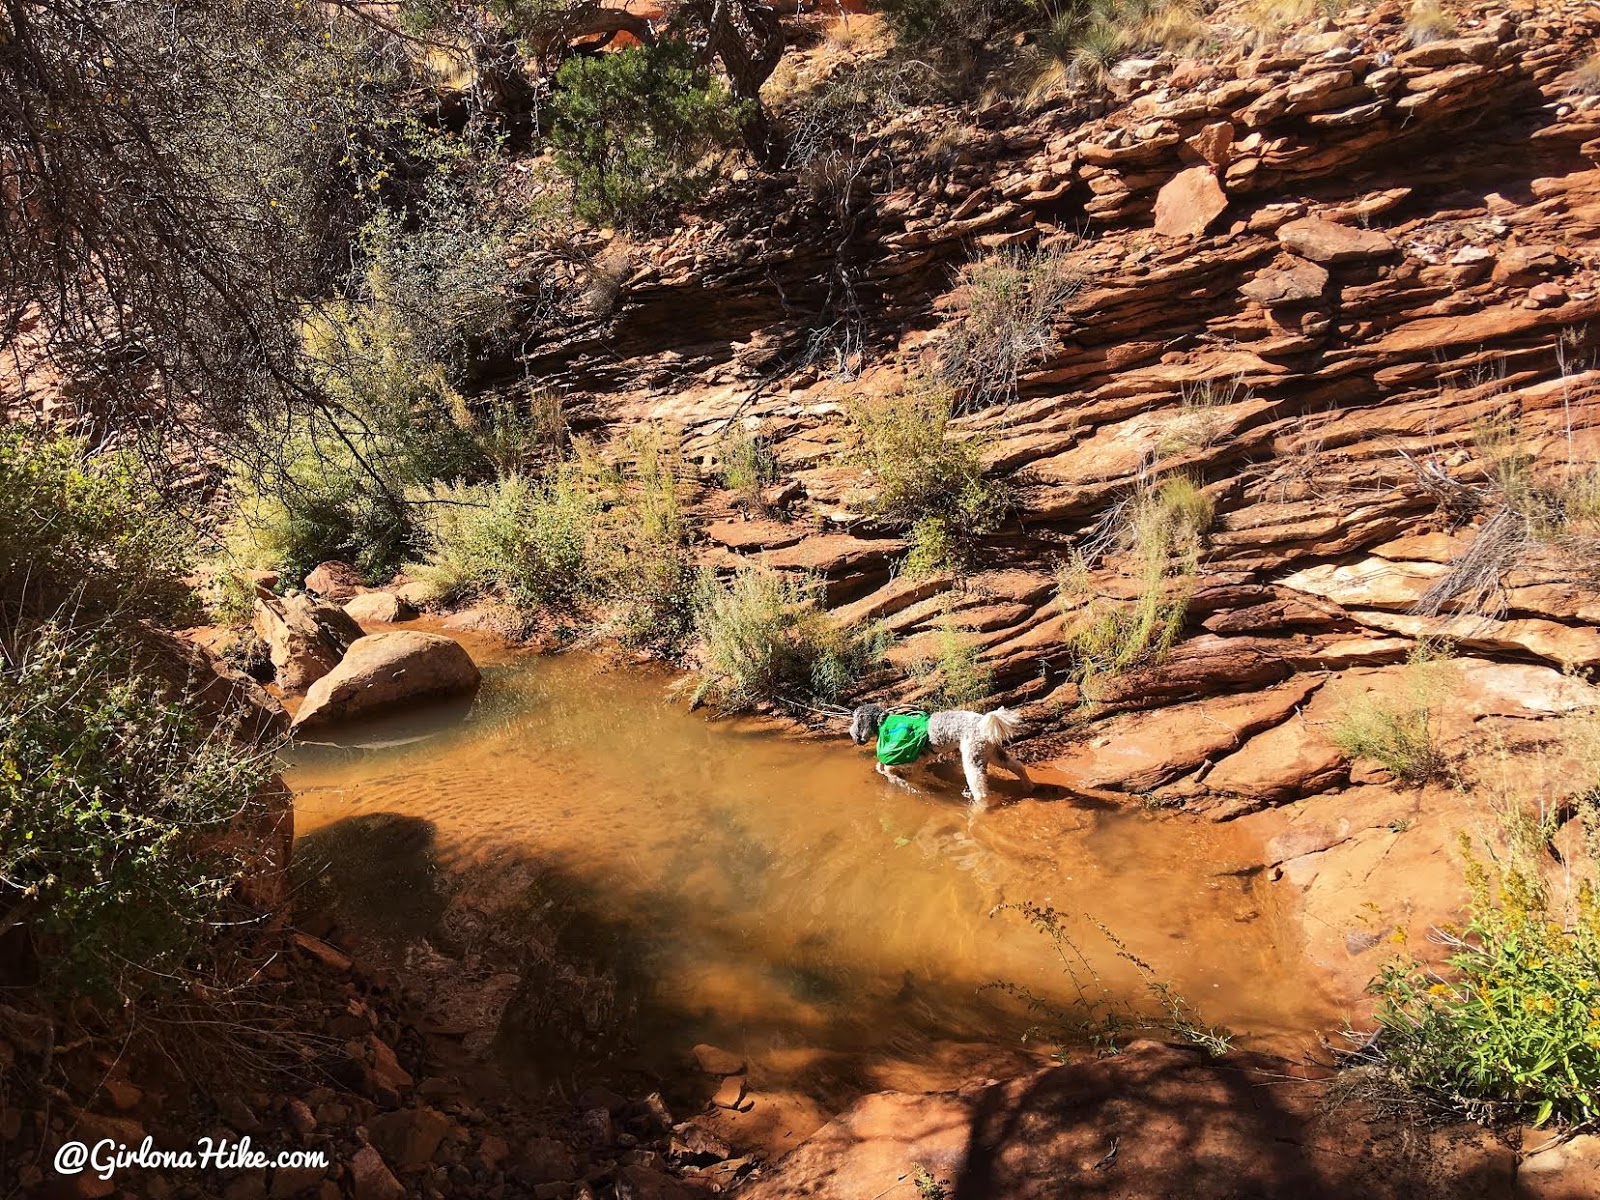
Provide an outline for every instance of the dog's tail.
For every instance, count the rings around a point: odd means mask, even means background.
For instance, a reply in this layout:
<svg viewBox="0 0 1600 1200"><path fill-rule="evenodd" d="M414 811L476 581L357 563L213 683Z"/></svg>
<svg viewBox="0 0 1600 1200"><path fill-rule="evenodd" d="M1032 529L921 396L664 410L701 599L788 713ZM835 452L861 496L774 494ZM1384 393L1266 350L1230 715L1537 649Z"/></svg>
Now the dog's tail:
<svg viewBox="0 0 1600 1200"><path fill-rule="evenodd" d="M978 730L980 739L990 745L1003 745L1009 742L1021 728L1021 720L1016 711L1001 707L983 716L979 723Z"/></svg>

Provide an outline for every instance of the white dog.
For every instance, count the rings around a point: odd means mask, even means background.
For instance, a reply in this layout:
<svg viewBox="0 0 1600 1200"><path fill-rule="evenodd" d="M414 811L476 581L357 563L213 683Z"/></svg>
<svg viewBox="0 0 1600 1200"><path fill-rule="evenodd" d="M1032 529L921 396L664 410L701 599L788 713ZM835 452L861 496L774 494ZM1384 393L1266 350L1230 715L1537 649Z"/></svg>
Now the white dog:
<svg viewBox="0 0 1600 1200"><path fill-rule="evenodd" d="M904 750L905 743L899 743L902 753L890 754L880 733L886 720L925 721L925 746L937 755L958 749L970 796L978 808L988 804L987 768L991 758L1031 788L1032 782L1023 765L1004 748L1021 727L1016 713L1004 708L985 714L964 710L947 710L910 718L895 718L882 705L868 704L853 710L849 734L856 745L864 745L870 738L879 737L878 772L891 782L912 791L917 790L898 770L921 754L921 747L912 743L909 751Z"/></svg>

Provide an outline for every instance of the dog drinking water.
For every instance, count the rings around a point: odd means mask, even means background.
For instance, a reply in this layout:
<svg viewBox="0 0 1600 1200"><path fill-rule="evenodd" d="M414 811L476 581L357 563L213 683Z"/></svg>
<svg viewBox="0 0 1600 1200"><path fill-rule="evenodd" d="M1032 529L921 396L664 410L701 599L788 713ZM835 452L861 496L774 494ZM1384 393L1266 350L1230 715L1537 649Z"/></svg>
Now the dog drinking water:
<svg viewBox="0 0 1600 1200"><path fill-rule="evenodd" d="M900 772L930 750L936 755L959 752L969 794L977 808L985 807L988 799L987 769L991 759L1029 786L1033 784L1023 765L1004 748L1020 729L1021 722L1014 712L1003 708L984 715L963 709L911 714L890 713L883 705L870 704L853 710L849 736L858 746L877 738L878 772L897 786L917 790Z"/></svg>

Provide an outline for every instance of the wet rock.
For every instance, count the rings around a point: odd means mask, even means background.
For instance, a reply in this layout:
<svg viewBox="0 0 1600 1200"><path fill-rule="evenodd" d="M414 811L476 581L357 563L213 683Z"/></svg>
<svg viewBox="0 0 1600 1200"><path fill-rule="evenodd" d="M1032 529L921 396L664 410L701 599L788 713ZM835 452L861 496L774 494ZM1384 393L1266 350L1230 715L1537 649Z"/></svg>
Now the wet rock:
<svg viewBox="0 0 1600 1200"><path fill-rule="evenodd" d="M371 1146L365 1146L356 1152L350 1161L350 1173L354 1200L403 1200L407 1191L390 1170L378 1150Z"/></svg>
<svg viewBox="0 0 1600 1200"><path fill-rule="evenodd" d="M1203 165L1190 168L1180 172L1159 191L1155 205L1155 232L1170 237L1202 235L1227 208L1228 200L1211 166Z"/></svg>
<svg viewBox="0 0 1600 1200"><path fill-rule="evenodd" d="M297 591L282 599L259 594L255 602L253 627L268 647L277 683L287 693L301 693L334 668L351 645L363 635L359 625L336 606Z"/></svg>
<svg viewBox="0 0 1600 1200"><path fill-rule="evenodd" d="M1393 242L1384 233L1339 224L1317 218L1303 218L1281 225L1277 231L1278 240L1288 250L1302 258L1321 264L1333 264L1385 256L1394 253Z"/></svg>
<svg viewBox="0 0 1600 1200"><path fill-rule="evenodd" d="M421 701L474 692L480 683L480 673L461 644L441 635L411 631L397 631L364 636L354 643L336 669L318 680L309 692L291 728L297 732L323 729L340 722Z"/></svg>
<svg viewBox="0 0 1600 1200"><path fill-rule="evenodd" d="M418 614L412 605L393 592L385 591L369 591L353 597L342 605L346 614L363 626L374 624L389 624L412 619Z"/></svg>
<svg viewBox="0 0 1600 1200"><path fill-rule="evenodd" d="M363 589L364 583L358 569L350 564L334 560L330 560L319 564L308 573L304 580L305 590L327 600L342 604L356 595Z"/></svg>

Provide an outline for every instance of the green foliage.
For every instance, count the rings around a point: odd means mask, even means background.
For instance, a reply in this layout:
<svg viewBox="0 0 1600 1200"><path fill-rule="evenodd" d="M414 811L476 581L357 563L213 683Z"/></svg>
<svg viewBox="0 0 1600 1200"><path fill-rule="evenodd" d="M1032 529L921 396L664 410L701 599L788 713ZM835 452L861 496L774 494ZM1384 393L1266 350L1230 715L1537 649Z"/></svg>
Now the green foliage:
<svg viewBox="0 0 1600 1200"><path fill-rule="evenodd" d="M873 515L889 523L914 529L920 522L942 521L940 531L924 524L923 542L943 539L955 560L963 556L973 539L998 527L1008 502L1004 484L986 477L982 461L983 442L977 438L956 438L949 429L954 411L954 395L944 388L912 391L852 405L847 414L859 438L858 457L871 471L870 502Z"/></svg>
<svg viewBox="0 0 1600 1200"><path fill-rule="evenodd" d="M1132 55L1162 49L1176 49L1202 40L1207 32L1194 4L1186 0L1030 0L1029 6L1038 25L1019 65L1021 75L1030 81L1032 93L1037 96L1059 85L1082 81L1100 83L1118 62Z"/></svg>
<svg viewBox="0 0 1600 1200"><path fill-rule="evenodd" d="M179 580L189 567L189 542L138 460L129 453L91 454L84 442L41 427L0 424L0 612L48 614L67 604L90 616L115 611L138 617L173 616L188 600L188 590Z"/></svg>
<svg viewBox="0 0 1600 1200"><path fill-rule="evenodd" d="M1161 661L1181 635L1198 570L1202 538L1214 518L1214 503L1194 480L1180 474L1141 488L1129 504L1122 538L1139 581L1139 595L1132 604L1092 601L1070 640L1084 683L1097 674L1119 672L1141 663ZM1070 579L1074 590L1083 587L1087 568L1080 558L1061 579ZM1063 601L1075 598L1063 588Z"/></svg>
<svg viewBox="0 0 1600 1200"><path fill-rule="evenodd" d="M1447 765L1434 728L1434 709L1448 691L1450 649L1443 646L1421 641L1412 649L1405 672L1403 697L1397 701L1367 694L1350 704L1331 729L1329 737L1349 755L1374 760L1404 782L1419 786L1442 773Z"/></svg>
<svg viewBox="0 0 1600 1200"><path fill-rule="evenodd" d="M937 709L970 709L990 695L994 688L993 671L982 661L980 645L972 634L957 627L950 615L946 614L936 631L937 654L913 664L913 672L929 687L924 696L925 703Z"/></svg>
<svg viewBox="0 0 1600 1200"><path fill-rule="evenodd" d="M1465 927L1440 931L1453 951L1443 971L1432 969L1412 958L1387 965L1370 986L1378 1001L1376 1059L1403 1089L1451 1112L1485 1120L1510 1117L1536 1124L1580 1124L1600 1117L1600 908L1590 883L1585 881L1565 905L1554 902L1540 870L1552 827L1524 818L1508 820L1506 849L1483 862L1464 833L1462 845L1471 897ZM1586 859L1596 864L1596 811L1591 801L1584 806Z"/></svg>
<svg viewBox="0 0 1600 1200"><path fill-rule="evenodd" d="M693 702L711 701L725 710L736 711L764 702L833 703L846 696L862 677L880 665L888 638L881 629L858 630L842 627L814 604L815 582L743 564L726 582L707 577L702 588L696 624L706 649Z"/></svg>
<svg viewBox="0 0 1600 1200"><path fill-rule="evenodd" d="M913 1164L912 1179L920 1200L950 1200L950 1187L948 1181L935 1176L922 1164Z"/></svg>
<svg viewBox="0 0 1600 1200"><path fill-rule="evenodd" d="M550 133L558 165L573 181L576 213L591 222L635 226L658 222L698 195L710 174L706 158L734 140L745 111L721 82L696 65L689 45L669 38L652 47L634 46L614 53L569 58L556 74Z"/></svg>
<svg viewBox="0 0 1600 1200"><path fill-rule="evenodd" d="M604 463L585 443L576 444L577 456L553 463L538 478L512 473L491 484L436 486L418 509L423 513L424 559L407 570L433 585L447 600L498 598L529 618L541 610L603 610L612 632L625 643L670 653L678 650L693 628L698 585L677 494L680 464L667 450L657 429L635 430L615 463Z"/></svg>
<svg viewBox="0 0 1600 1200"><path fill-rule="evenodd" d="M965 408L983 407L1015 398L1019 373L1040 361L1055 344L1055 322L1065 304L1081 285L1081 276L1070 263L1071 242L1060 242L1044 250L1006 249L975 260L962 268L959 282L964 304L958 317L951 323L940 356L941 379L961 394Z"/></svg>
<svg viewBox="0 0 1600 1200"><path fill-rule="evenodd" d="M762 489L775 482L778 476L778 465L770 441L739 423L726 429L717 442L718 476L723 486L753 504L759 504Z"/></svg>
<svg viewBox="0 0 1600 1200"><path fill-rule="evenodd" d="M1058 1044L1086 1041L1103 1052L1117 1054L1126 1038L1154 1030L1164 1030L1185 1043L1198 1047L1217 1057L1231 1049L1233 1035L1225 1029L1204 1024L1193 1006L1106 926L1094 918L1086 918L1115 954L1134 968L1160 1012L1160 1017L1136 1010L1127 998L1112 991L1102 980L1090 956L1068 928L1066 917L1052 906L1041 906L1028 902L998 904L991 916L1014 911L1048 941L1080 1001L1076 1008L1066 1008L1042 998L1018 984L1001 981L986 986L1019 998L1047 1023L1033 1031Z"/></svg>
<svg viewBox="0 0 1600 1200"><path fill-rule="evenodd" d="M622 467L613 474L612 497L600 534L598 559L592 571L613 611L619 638L625 643L671 653L679 650L694 628L700 582L694 561L685 544L685 531L678 494L679 479L685 468L675 451L669 451L662 431L648 427L635 430L628 439Z"/></svg>
<svg viewBox="0 0 1600 1200"><path fill-rule="evenodd" d="M239 853L223 848L229 826L248 811L272 770L270 756L242 748L223 730L207 729L187 704L130 666L131 651L101 634L74 633L63 625L49 624L9 638L0 665L0 901L0 918L28 926L41 952L49 986L68 995L79 993L133 995L160 984L195 951L240 874Z"/></svg>
<svg viewBox="0 0 1600 1200"><path fill-rule="evenodd" d="M962 549L960 541L952 532L948 519L941 516L928 516L918 520L913 524L909 535L911 546L902 566L902 573L909 579L924 578L953 570L959 565Z"/></svg>
<svg viewBox="0 0 1600 1200"><path fill-rule="evenodd" d="M591 548L600 507L575 464L565 464L538 481L515 473L489 484L436 486L422 506L425 559L407 570L437 588L441 596L452 601L499 597L525 613L542 608L570 609L591 587Z"/></svg>
<svg viewBox="0 0 1600 1200"><path fill-rule="evenodd" d="M311 307L302 320L301 338L306 370L332 406L292 422L286 430L258 430L232 468L237 515L230 539L239 559L298 577L318 562L334 557L354 562L371 578L385 576L418 547L419 525L405 498L439 484L483 479L499 464L532 456L526 442L535 413L501 400L471 407L458 389L474 347L484 346L507 327L516 274L509 266L503 215L481 198L484 146L415 134L410 141L416 168L425 176L407 212L381 211L363 227L357 240L361 261L345 299Z"/></svg>

